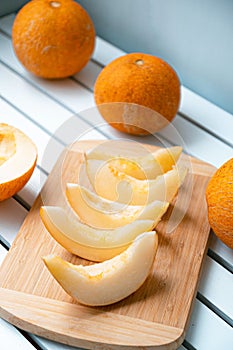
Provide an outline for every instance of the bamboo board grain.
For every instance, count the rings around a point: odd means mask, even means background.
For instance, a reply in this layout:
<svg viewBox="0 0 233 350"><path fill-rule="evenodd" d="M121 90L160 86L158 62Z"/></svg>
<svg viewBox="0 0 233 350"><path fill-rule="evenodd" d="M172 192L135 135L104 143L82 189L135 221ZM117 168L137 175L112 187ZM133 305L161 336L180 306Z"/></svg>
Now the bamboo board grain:
<svg viewBox="0 0 233 350"><path fill-rule="evenodd" d="M77 176L82 157L80 153L70 151L62 154L50 175L41 193L37 198L18 233L1 267L0 274L0 297L1 301L0 316L22 329L47 338L70 345L83 347L89 349L176 349L183 341L196 292L204 256L207 248L209 229L205 199L205 189L210 177L215 170L211 165L183 155L183 161L191 165L190 172L185 181L179 194L179 199L176 203L179 211L185 210L183 219L171 233L167 233L166 229L174 202L156 229L159 235L159 246L152 273L140 289L127 298L112 305L97 308L84 306L75 302L68 296L51 276L41 260L42 256L54 253L73 263L90 263L67 252L53 240L44 227L39 216L39 209L42 204L63 205L65 200L64 189L67 182L77 181ZM81 151L94 147L99 142L95 141L77 142L77 149ZM191 201L187 202L187 193L191 193ZM151 151L155 147L147 146Z"/></svg>

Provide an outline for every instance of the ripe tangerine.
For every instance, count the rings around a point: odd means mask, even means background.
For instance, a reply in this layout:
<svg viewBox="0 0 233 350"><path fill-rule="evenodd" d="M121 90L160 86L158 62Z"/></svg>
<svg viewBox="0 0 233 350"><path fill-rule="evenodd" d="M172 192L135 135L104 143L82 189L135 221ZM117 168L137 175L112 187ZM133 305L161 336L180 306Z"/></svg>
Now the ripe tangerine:
<svg viewBox="0 0 233 350"><path fill-rule="evenodd" d="M103 69L97 78L94 89L94 95L96 103L104 119L112 126L121 131L132 134L143 134L154 133L166 125L175 117L180 103L180 81L175 71L170 65L160 58L144 53L131 53L120 57L111 62ZM118 104L113 103L118 102Z"/></svg>
<svg viewBox="0 0 233 350"><path fill-rule="evenodd" d="M72 75L78 72L86 65L92 54L94 48L95 38L95 30L91 19L86 11L78 4L72 0L35 0L29 2L19 11L14 22L12 36L14 50L19 60L28 71L40 77L47 78L64 78Z"/></svg>

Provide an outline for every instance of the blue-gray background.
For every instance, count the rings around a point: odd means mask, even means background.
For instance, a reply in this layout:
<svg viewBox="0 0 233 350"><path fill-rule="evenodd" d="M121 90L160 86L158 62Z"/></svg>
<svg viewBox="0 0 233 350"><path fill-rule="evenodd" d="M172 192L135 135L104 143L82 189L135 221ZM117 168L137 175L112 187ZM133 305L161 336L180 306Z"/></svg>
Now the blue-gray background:
<svg viewBox="0 0 233 350"><path fill-rule="evenodd" d="M172 65L176 70L183 85L233 114L233 0L77 0L86 9L92 18L98 35L119 47L127 52L139 51L153 54L162 58ZM28 1L22 0L0 0L0 16L17 10Z"/></svg>

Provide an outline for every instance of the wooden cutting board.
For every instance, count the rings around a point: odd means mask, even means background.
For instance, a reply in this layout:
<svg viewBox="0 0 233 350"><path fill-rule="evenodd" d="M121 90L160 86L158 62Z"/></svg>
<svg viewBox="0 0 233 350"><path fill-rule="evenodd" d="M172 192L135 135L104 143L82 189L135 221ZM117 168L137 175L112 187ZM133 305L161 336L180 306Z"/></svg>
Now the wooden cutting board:
<svg viewBox="0 0 233 350"><path fill-rule="evenodd" d="M201 269L207 246L210 228L208 224L205 197L205 190L210 177L216 169L210 165L184 155L181 161L189 165L189 174L186 178L176 200L176 212L182 214L183 218L172 232L167 233L167 229L172 210L175 202L171 204L168 211L156 229L159 235L159 246L152 273L140 289L122 301L106 307L86 307L75 302L63 290L48 272L43 263L41 257L50 253L54 253L73 263L80 264L90 263L69 253L55 242L43 226L39 214L41 204L61 205L65 202L64 189L67 182L77 182L79 167L83 157L74 150L84 151L97 145L99 141L85 141L77 143L73 150L62 154L48 178L43 190L36 200L17 235L1 267L0 274L0 297L1 303L0 316L20 328L43 337L70 345L91 349L176 349L183 341L196 292ZM150 151L155 149L151 146L146 146Z"/></svg>

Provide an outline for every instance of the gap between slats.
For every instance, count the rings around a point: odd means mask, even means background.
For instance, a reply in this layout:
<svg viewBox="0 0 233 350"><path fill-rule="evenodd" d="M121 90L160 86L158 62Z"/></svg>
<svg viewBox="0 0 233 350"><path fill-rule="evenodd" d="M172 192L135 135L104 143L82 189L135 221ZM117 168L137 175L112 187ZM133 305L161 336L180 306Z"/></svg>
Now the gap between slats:
<svg viewBox="0 0 233 350"><path fill-rule="evenodd" d="M224 313L218 308L214 305L204 296L201 293L197 292L197 294L196 298L200 301L212 311L216 314L230 326L233 327L233 320Z"/></svg>

